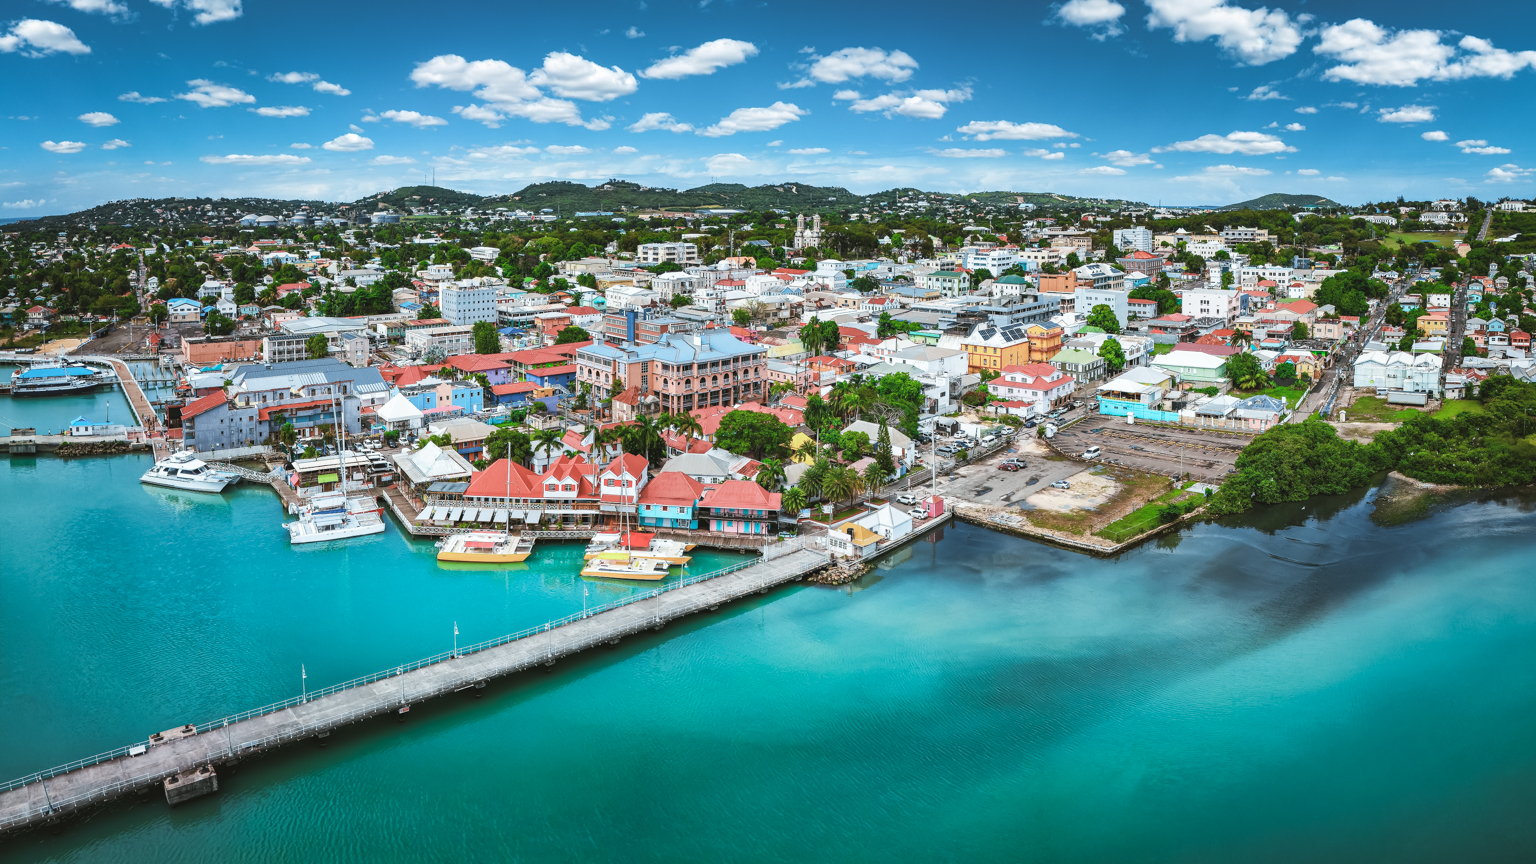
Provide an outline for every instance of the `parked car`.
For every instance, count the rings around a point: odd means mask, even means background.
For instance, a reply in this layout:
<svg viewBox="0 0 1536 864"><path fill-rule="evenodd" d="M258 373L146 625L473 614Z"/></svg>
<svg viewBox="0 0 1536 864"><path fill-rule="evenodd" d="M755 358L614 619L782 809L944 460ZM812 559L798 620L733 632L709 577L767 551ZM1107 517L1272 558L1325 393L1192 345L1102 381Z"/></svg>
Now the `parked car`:
<svg viewBox="0 0 1536 864"><path fill-rule="evenodd" d="M907 493L897 496L898 503L909 506L916 505L919 500L917 496Z"/></svg>
<svg viewBox="0 0 1536 864"><path fill-rule="evenodd" d="M1058 480L1050 484L1052 488L1063 489L1071 489L1071 484L1065 480Z"/></svg>
<svg viewBox="0 0 1536 864"><path fill-rule="evenodd" d="M998 464L997 469L1001 470L1013 472L1020 470L1022 466L1009 462L1003 462Z"/></svg>
<svg viewBox="0 0 1536 864"><path fill-rule="evenodd" d="M1099 446L1095 445L1088 448L1083 453L1081 458L1085 460L1090 460L1097 459L1102 452Z"/></svg>

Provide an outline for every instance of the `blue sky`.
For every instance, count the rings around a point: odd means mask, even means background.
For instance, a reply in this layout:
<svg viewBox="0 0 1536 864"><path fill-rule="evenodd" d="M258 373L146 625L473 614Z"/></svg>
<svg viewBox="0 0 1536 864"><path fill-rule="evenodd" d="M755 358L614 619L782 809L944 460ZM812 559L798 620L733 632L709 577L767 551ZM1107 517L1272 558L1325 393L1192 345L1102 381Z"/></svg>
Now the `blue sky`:
<svg viewBox="0 0 1536 864"><path fill-rule="evenodd" d="M947 191L1052 191L1178 204L1227 203L1271 191L1319 193L1344 201L1456 195L1531 197L1536 157L1525 151L1536 71L1536 4L1344 3L1261 6L1229 0L1084 0L944 5L724 0L449 4L268 0L7 0L0 23L0 73L7 81L0 121L0 217L65 212L121 197L254 195L344 200L423 180L482 193L510 192L537 180L625 178L660 186L798 181L868 192L900 185Z"/></svg>

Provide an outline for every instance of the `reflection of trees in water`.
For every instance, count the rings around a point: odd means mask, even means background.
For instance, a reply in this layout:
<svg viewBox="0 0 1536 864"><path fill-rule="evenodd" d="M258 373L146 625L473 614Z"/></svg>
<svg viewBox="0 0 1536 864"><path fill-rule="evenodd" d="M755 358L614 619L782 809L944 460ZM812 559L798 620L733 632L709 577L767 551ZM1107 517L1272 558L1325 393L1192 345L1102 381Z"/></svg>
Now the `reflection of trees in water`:
<svg viewBox="0 0 1536 864"><path fill-rule="evenodd" d="M1161 550L1172 551L1178 548L1183 540L1183 533L1181 529L1158 536L1156 540L1156 547Z"/></svg>
<svg viewBox="0 0 1536 864"><path fill-rule="evenodd" d="M1299 502L1288 502L1272 505L1259 505L1244 513L1223 517L1216 521L1221 526L1231 528L1251 528L1271 536L1284 529L1306 524L1310 520L1327 522L1346 510L1360 503L1377 491L1378 485L1361 487L1339 495L1325 495L1315 496Z"/></svg>

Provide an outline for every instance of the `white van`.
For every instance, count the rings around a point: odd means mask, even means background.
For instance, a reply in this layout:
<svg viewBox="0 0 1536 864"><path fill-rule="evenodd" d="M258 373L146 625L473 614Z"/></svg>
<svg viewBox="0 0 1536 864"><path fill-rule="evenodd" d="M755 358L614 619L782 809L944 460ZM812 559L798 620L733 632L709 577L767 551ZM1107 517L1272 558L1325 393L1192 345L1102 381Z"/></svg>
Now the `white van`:
<svg viewBox="0 0 1536 864"><path fill-rule="evenodd" d="M1092 460L1098 458L1101 453L1101 448L1096 445L1088 448L1082 455L1082 459L1087 460Z"/></svg>

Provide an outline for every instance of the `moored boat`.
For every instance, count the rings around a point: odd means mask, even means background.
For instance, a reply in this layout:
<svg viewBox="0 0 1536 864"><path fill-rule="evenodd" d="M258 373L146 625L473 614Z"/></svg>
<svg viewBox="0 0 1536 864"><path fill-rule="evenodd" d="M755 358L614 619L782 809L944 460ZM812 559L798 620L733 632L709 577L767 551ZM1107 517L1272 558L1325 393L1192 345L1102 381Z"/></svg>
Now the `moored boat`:
<svg viewBox="0 0 1536 864"><path fill-rule="evenodd" d="M180 451L156 463L140 477L141 483L183 490L214 493L222 492L225 488L239 479L237 474L217 471L198 458L192 451Z"/></svg>
<svg viewBox="0 0 1536 864"><path fill-rule="evenodd" d="M622 550L611 550L601 553L586 563L581 572L582 577L645 581L659 581L665 579L669 571L669 563L659 558L642 558Z"/></svg>
<svg viewBox="0 0 1536 864"><path fill-rule="evenodd" d="M692 557L685 554L687 547L680 541L657 537L652 534L637 532L628 532L622 544L632 555L642 558L653 558L665 561L670 565L682 566L688 564Z"/></svg>
<svg viewBox="0 0 1536 864"><path fill-rule="evenodd" d="M385 524L378 512L376 503L362 499L348 499L342 494L316 496L301 512L298 519L284 524L290 535L290 542L294 545L344 539L385 532Z"/></svg>
<svg viewBox="0 0 1536 864"><path fill-rule="evenodd" d="M589 542L584 552L584 560L590 560L602 553L613 549L618 546L624 535L620 533L595 533Z"/></svg>
<svg viewBox="0 0 1536 864"><path fill-rule="evenodd" d="M493 531L473 531L465 533L452 535L445 539L436 557L439 562L447 561L471 563L509 563L525 561L533 550L534 542L530 539L524 539L519 533L505 533Z"/></svg>
<svg viewBox="0 0 1536 864"><path fill-rule="evenodd" d="M118 382L117 376L111 371L99 370L80 364L66 364L60 360L35 364L29 368L16 370L11 376L11 393L13 397L56 395L84 392Z"/></svg>

